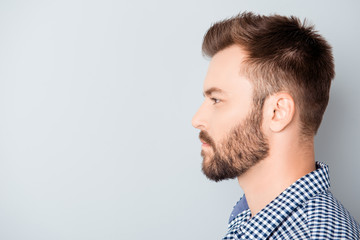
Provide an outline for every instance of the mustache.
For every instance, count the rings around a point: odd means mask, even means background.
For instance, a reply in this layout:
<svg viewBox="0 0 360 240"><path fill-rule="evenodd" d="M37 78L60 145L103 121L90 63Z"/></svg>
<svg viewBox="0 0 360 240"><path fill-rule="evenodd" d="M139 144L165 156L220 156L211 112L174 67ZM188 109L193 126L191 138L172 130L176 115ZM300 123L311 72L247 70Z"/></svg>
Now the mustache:
<svg viewBox="0 0 360 240"><path fill-rule="evenodd" d="M207 143L214 148L215 148L215 145L213 140L208 133L204 131L200 131L199 136L200 140L201 140Z"/></svg>

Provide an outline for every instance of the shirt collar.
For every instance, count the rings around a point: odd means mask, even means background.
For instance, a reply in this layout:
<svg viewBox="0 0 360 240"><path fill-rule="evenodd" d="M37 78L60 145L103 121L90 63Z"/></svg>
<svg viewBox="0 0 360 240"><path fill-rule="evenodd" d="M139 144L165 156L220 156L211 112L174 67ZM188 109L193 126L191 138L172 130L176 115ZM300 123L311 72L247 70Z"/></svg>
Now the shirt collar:
<svg viewBox="0 0 360 240"><path fill-rule="evenodd" d="M240 236L254 236L258 239L266 239L279 224L285 219L299 206L305 203L309 199L316 195L325 191L330 187L330 183L328 171L329 169L327 165L320 162L316 162L316 170L304 176L291 185L257 214L250 219L251 216L250 209L248 209L237 216L229 225L229 232L233 233L238 232Z"/></svg>
<svg viewBox="0 0 360 240"><path fill-rule="evenodd" d="M236 218L238 214L239 214L245 210L249 209L247 202L246 197L244 194L239 201L238 201L234 207L229 219L229 223L234 219Z"/></svg>

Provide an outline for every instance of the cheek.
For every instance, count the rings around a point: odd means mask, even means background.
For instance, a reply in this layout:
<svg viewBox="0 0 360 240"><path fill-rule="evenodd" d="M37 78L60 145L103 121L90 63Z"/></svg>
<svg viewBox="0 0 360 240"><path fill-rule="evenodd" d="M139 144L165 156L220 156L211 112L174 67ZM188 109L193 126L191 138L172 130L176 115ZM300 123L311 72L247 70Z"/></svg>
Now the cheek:
<svg viewBox="0 0 360 240"><path fill-rule="evenodd" d="M234 128L233 127L239 124L238 118L225 118L227 119L222 119L222 121L219 120L216 125L216 126L213 130L213 134L211 135L213 139L216 143L220 143L229 136L230 131ZM236 120L238 121L235 121Z"/></svg>
<svg viewBox="0 0 360 240"><path fill-rule="evenodd" d="M213 126L213 136L214 140L218 142L219 140L224 139L225 136L227 136L232 128L240 123L246 118L248 113L248 109L241 108L241 106L237 105L239 106L229 106L226 110L225 108L221 111L219 111L213 118L213 122L212 120Z"/></svg>

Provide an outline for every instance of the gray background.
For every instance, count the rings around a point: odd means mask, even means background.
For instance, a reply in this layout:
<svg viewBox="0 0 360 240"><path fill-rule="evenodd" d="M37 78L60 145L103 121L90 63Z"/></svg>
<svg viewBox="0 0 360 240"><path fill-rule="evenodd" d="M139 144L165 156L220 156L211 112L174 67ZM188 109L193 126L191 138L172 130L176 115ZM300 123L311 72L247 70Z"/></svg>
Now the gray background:
<svg viewBox="0 0 360 240"><path fill-rule="evenodd" d="M233 206L243 193L236 180L217 183L209 182L201 172L200 144L197 131L191 125L191 119L202 101L202 86L208 63L201 55L202 36L212 23L246 10L267 14L274 13L307 17L328 40L334 48L337 75L331 90L331 99L316 141L316 159L330 165L332 191L356 219L360 220L359 160L360 84L358 79L360 68L360 27L359 3L355 1L208 1L159 1L82 1L78 0L34 1L2 1L0 3L0 232L0 239L218 239L225 234L228 218Z"/></svg>

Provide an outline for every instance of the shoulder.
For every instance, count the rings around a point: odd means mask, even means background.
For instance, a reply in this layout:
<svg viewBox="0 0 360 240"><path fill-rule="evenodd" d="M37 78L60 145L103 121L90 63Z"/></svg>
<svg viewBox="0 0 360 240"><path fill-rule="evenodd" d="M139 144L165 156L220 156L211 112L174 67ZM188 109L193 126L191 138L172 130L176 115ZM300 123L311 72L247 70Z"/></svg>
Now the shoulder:
<svg viewBox="0 0 360 240"><path fill-rule="evenodd" d="M307 222L307 226L310 231L312 238L319 239L332 239L336 238L347 239L360 239L360 226L340 202L333 196L329 190L315 196L307 201L303 209L306 215Z"/></svg>

